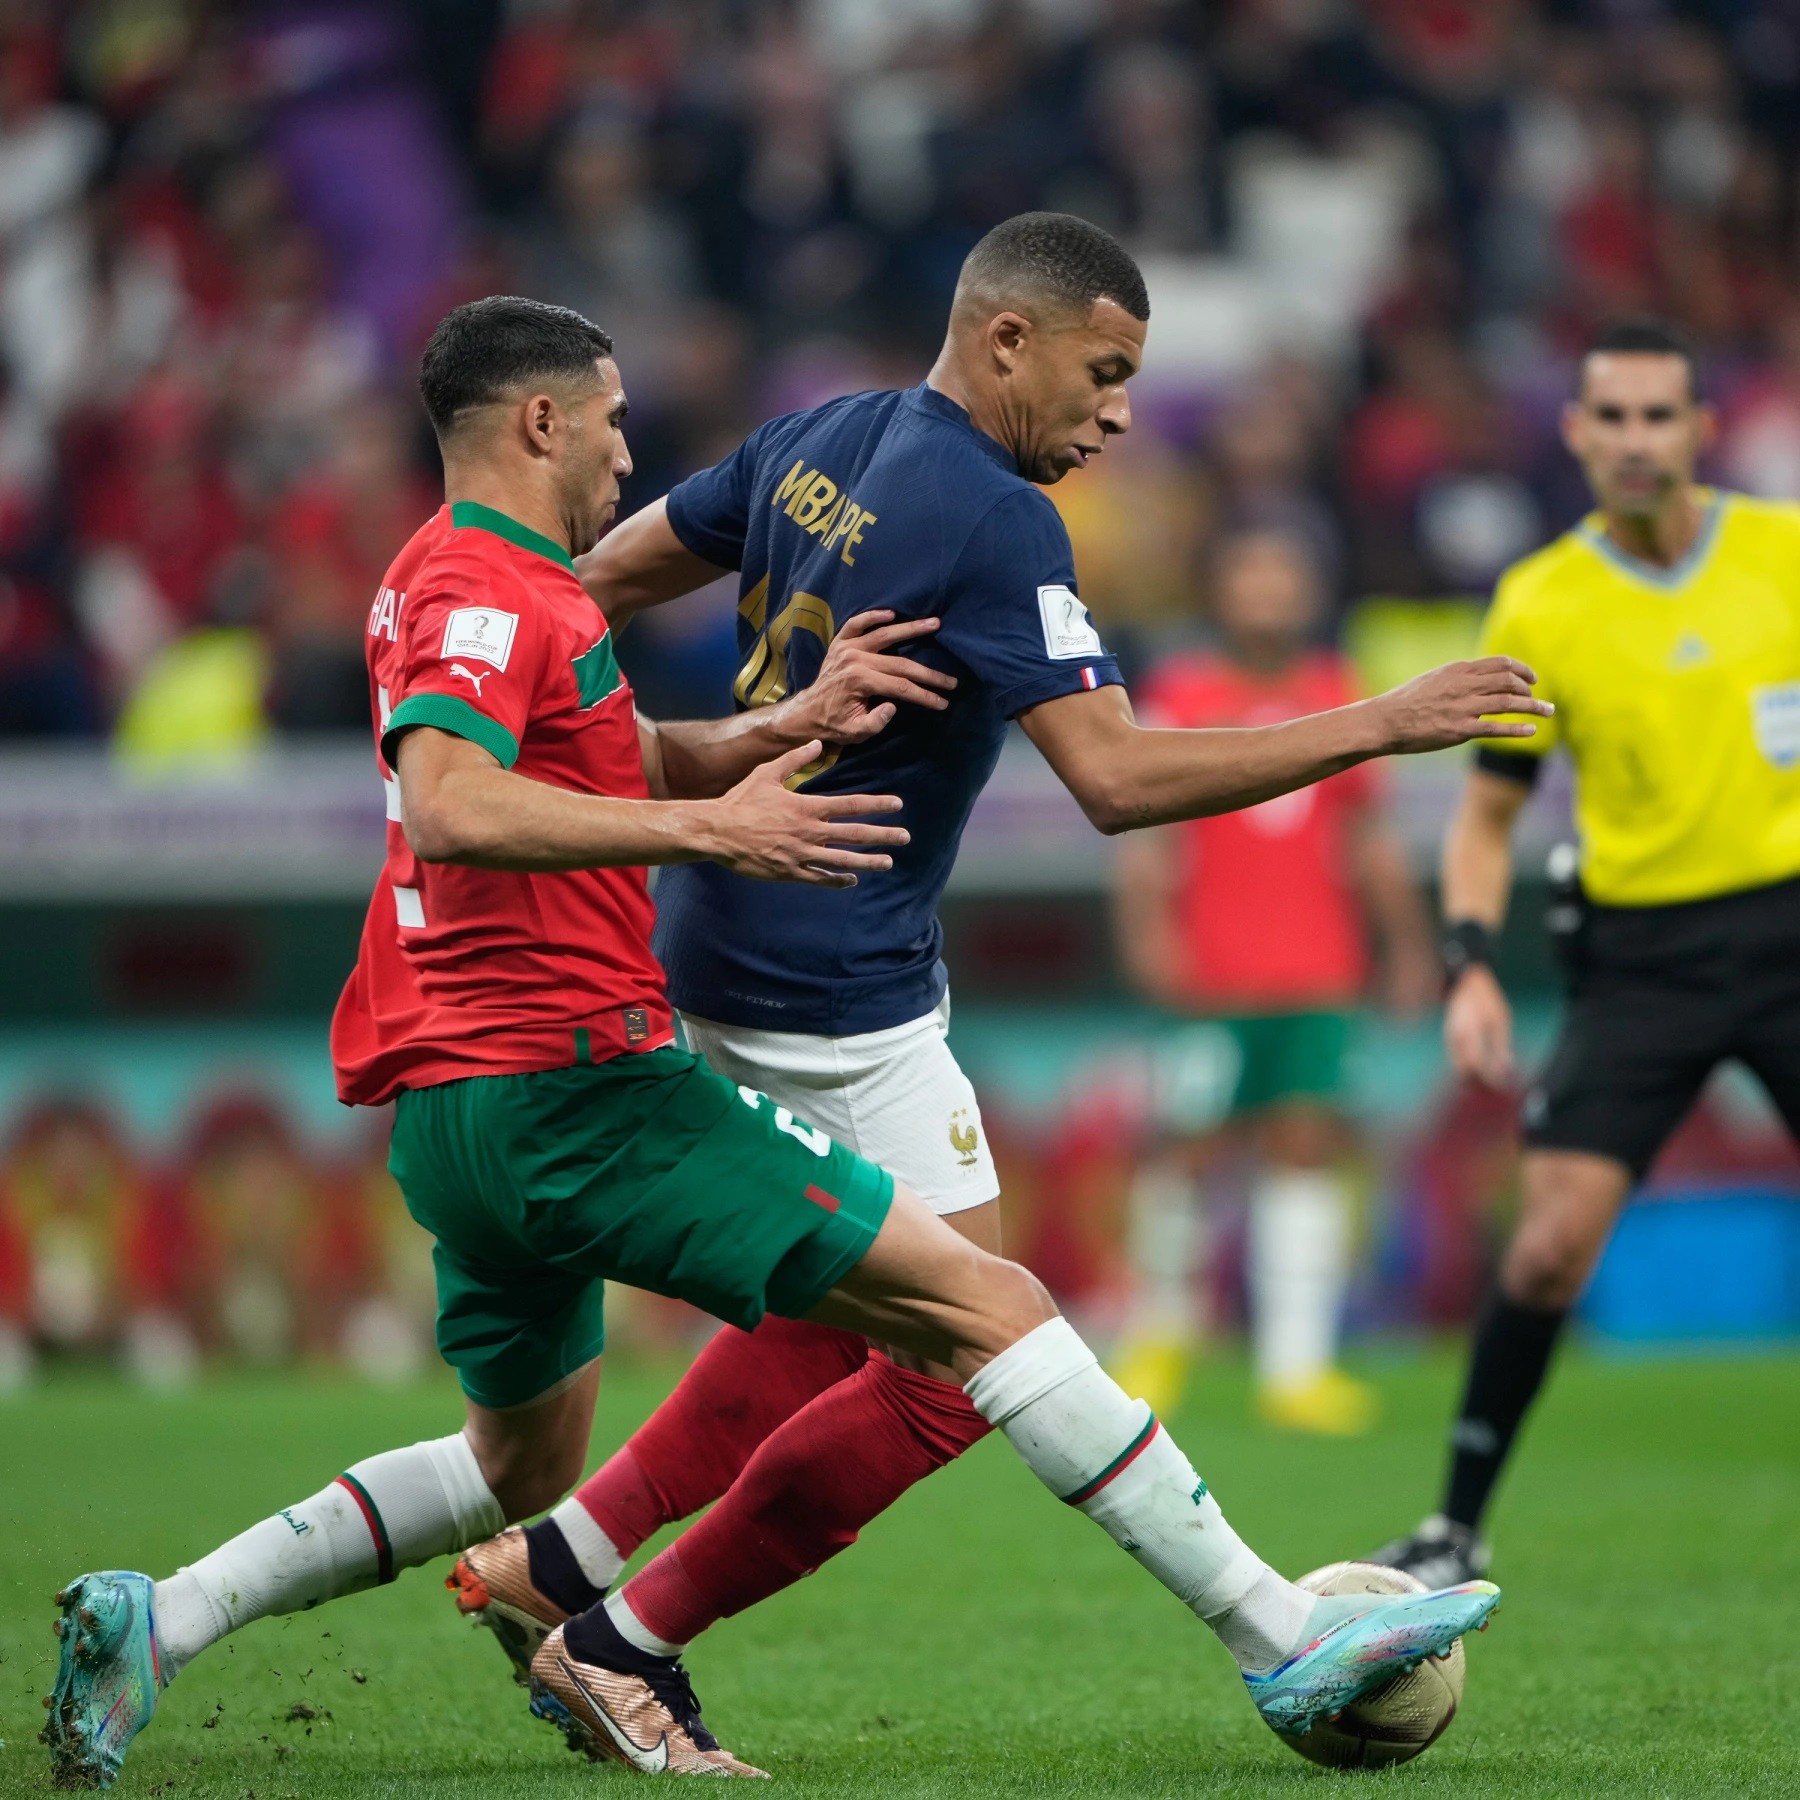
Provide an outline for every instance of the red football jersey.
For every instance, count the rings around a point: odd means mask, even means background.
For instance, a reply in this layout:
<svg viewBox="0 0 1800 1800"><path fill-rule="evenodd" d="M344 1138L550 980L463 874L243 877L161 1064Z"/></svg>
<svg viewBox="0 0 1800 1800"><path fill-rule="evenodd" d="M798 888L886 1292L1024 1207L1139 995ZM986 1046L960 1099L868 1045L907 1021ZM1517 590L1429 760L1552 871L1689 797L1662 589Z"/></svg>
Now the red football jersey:
<svg viewBox="0 0 1800 1800"><path fill-rule="evenodd" d="M485 505L445 506L413 536L387 573L370 612L366 642L378 763L387 789L387 859L365 922L358 962L333 1016L332 1045L340 1098L349 1104L380 1104L397 1092L468 1076L551 1069L659 1047L673 1038L663 974L651 951L652 905L642 867L534 874L420 862L406 843L392 763L396 731L425 724L468 738L523 776L576 792L648 798L631 692L618 667L606 623L559 545Z"/></svg>
<svg viewBox="0 0 1800 1800"><path fill-rule="evenodd" d="M1242 810L1173 826L1177 863L1174 906L1186 957L1176 977L1183 997L1201 1009L1252 1012L1339 1007L1357 998L1367 977L1369 953L1362 913L1351 879L1351 838L1358 816L1380 793L1373 766L1364 763L1317 784ZM1339 656L1323 652L1306 655L1275 676L1260 675L1213 654L1176 656L1153 672L1144 689L1144 713L1155 724L1187 728L1263 725L1346 704L1358 697L1348 667Z"/></svg>

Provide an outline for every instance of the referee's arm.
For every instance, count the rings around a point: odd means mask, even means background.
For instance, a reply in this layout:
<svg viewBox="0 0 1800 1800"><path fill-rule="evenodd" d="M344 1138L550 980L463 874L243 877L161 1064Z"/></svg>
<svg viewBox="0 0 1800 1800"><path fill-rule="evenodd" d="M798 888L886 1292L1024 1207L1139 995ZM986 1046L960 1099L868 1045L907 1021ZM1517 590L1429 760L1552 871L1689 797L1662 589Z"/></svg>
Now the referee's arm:
<svg viewBox="0 0 1800 1800"><path fill-rule="evenodd" d="M1505 918L1513 876L1512 834L1515 821L1532 790L1539 763L1535 757L1515 755L1502 758L1484 750L1481 760L1469 773L1445 837L1440 871L1445 920L1453 927L1468 921L1496 933ZM1509 1085L1515 1073L1510 1008L1491 966L1475 960L1455 975L1445 1018L1446 1047L1456 1073L1497 1087Z"/></svg>

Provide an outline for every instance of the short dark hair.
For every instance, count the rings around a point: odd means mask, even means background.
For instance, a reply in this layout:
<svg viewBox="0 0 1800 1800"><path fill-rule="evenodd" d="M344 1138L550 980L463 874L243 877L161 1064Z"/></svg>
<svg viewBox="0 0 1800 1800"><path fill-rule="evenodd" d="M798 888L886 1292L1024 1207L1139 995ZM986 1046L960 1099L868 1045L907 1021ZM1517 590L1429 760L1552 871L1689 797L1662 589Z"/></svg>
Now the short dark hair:
<svg viewBox="0 0 1800 1800"><path fill-rule="evenodd" d="M1681 358L1687 365L1691 396L1699 396L1698 358L1692 342L1676 325L1652 316L1640 315L1613 319L1602 325L1589 340L1582 358L1583 372L1588 358L1597 354L1634 354L1671 355Z"/></svg>
<svg viewBox="0 0 1800 1800"><path fill-rule="evenodd" d="M1012 217L990 230L971 250L962 267L961 282L996 298L1027 293L1042 295L1084 314L1100 299L1112 300L1141 322L1151 315L1146 285L1136 262L1116 239L1096 225L1067 213L1031 212Z"/></svg>
<svg viewBox="0 0 1800 1800"><path fill-rule="evenodd" d="M464 409L497 401L519 386L548 378L575 379L592 374L595 359L613 354L613 338L583 315L567 308L517 296L493 296L455 307L436 326L421 357L418 386L429 417L440 439L450 433Z"/></svg>

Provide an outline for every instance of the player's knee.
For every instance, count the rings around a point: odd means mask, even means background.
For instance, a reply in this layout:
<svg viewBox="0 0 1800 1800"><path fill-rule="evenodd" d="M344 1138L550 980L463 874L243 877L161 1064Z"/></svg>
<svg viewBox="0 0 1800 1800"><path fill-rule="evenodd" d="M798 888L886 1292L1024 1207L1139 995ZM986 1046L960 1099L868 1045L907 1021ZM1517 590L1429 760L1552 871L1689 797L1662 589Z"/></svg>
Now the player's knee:
<svg viewBox="0 0 1800 1800"><path fill-rule="evenodd" d="M1054 1301L1036 1277L1020 1265L970 1246L967 1284L948 1319L941 1326L945 1347L932 1358L946 1364L959 1380L967 1380L981 1365L1058 1313Z"/></svg>
<svg viewBox="0 0 1800 1800"><path fill-rule="evenodd" d="M1048 1291L1037 1277L1021 1265L999 1258L992 1258L994 1266L986 1285L993 1298L987 1321L996 1339L995 1348L1008 1344L1057 1315L1058 1310Z"/></svg>
<svg viewBox="0 0 1800 1800"><path fill-rule="evenodd" d="M1562 1309L1572 1305L1585 1285L1598 1249L1567 1222L1552 1218L1532 1221L1521 1226L1508 1249L1502 1269L1502 1286L1509 1298L1539 1309Z"/></svg>

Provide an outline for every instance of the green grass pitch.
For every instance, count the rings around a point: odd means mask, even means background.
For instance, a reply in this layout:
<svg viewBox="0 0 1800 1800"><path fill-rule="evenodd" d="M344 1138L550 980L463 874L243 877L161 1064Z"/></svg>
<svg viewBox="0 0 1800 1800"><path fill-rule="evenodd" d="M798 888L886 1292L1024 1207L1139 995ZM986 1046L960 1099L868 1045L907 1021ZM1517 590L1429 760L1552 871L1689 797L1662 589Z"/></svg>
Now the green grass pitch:
<svg viewBox="0 0 1800 1800"><path fill-rule="evenodd" d="M1800 1794L1800 1357L1602 1361L1577 1353L1561 1367L1494 1518L1507 1601L1493 1630L1471 1644L1467 1703L1447 1737L1415 1764L1381 1775L1329 1775L1295 1759L1258 1724L1217 1644L1083 1519L1056 1506L995 1441L914 1492L849 1554L759 1611L723 1625L690 1658L712 1725L799 1795L1306 1795L1358 1784L1427 1796ZM71 1377L0 1407L0 1795L49 1793L37 1732L52 1663L50 1592L91 1565L169 1569L375 1450L453 1428L459 1403L446 1382L381 1393L326 1379L232 1379L164 1400ZM307 1616L258 1624L189 1669L133 1751L119 1794L258 1800L427 1795L489 1800L627 1791L629 1772L587 1767L529 1717L492 1644L453 1616L435 1569ZM1448 1353L1374 1364L1389 1418L1370 1440L1343 1446L1277 1437L1247 1422L1243 1371L1233 1363L1206 1370L1173 1427L1247 1538L1290 1572L1362 1551L1419 1516L1433 1491L1458 1362ZM615 1445L662 1391L656 1373L618 1371L604 1391L595 1453Z"/></svg>

